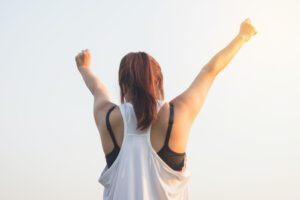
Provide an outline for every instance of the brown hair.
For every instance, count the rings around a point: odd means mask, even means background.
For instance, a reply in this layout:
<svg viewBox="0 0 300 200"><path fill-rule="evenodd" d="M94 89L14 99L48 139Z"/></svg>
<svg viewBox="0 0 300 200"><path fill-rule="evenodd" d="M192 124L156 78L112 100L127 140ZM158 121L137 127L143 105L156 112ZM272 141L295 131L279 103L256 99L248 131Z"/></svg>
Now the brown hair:
<svg viewBox="0 0 300 200"><path fill-rule="evenodd" d="M149 127L152 122L157 118L156 102L159 97L164 98L163 81L163 77L160 66L156 60L151 56L144 52L131 52L125 55L121 60L119 70L119 76L120 96L122 104L125 100L124 98L127 91L130 96L136 115L138 124L137 123L137 128L143 130Z"/></svg>

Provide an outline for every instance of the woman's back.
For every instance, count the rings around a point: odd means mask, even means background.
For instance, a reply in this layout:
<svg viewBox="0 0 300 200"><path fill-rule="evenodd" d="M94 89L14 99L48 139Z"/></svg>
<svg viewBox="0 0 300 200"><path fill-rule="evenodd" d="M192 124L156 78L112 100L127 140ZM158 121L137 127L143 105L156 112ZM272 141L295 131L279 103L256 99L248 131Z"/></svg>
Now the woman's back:
<svg viewBox="0 0 300 200"><path fill-rule="evenodd" d="M170 114L170 104L173 104L174 111L172 128L170 132L170 136L168 145L171 150L175 152L180 154L186 152L187 144L191 122L187 121L183 113L178 105L173 103L163 102L160 109L158 113L157 119L153 123L150 132L151 143L154 150L158 152L163 148L166 138L169 120ZM117 105L109 114L109 121L118 146L121 147L123 139L124 133L124 125L120 109ZM106 156L113 151L114 145L111 137L107 128L107 124L102 123L100 130L106 137L102 139L103 143L103 149ZM126 103L132 105L132 104L128 102Z"/></svg>
<svg viewBox="0 0 300 200"><path fill-rule="evenodd" d="M133 105L129 102L123 103L110 113L109 120L111 123L111 130L115 133L116 144L121 148L116 158L110 167L106 166L99 177L99 181L105 188L103 195L104 199L188 199L188 181L190 177L190 172L187 166L187 157L184 157L184 166L180 172L173 169L164 161L160 157L157 152L163 147L165 139L162 133L170 133L169 147L173 148L171 141L175 141L172 134L174 129L167 129L170 122L170 116L174 116L172 121L176 123L176 115L172 115L172 110L169 103L162 101L158 101L158 117L147 130L141 131L136 129L137 120L134 111ZM106 149L106 155L113 151L114 143L110 137L107 142L110 140L111 148ZM108 131L105 125L101 131ZM173 114L176 112L175 105L174 107ZM110 135L108 132L101 135Z"/></svg>

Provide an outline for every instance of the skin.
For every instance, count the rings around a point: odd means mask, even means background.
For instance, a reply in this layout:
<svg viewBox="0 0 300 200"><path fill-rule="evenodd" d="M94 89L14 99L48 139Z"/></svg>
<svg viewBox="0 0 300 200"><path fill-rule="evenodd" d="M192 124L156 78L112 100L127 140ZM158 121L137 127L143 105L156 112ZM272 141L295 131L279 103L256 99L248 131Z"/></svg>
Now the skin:
<svg viewBox="0 0 300 200"><path fill-rule="evenodd" d="M173 151L181 153L186 151L190 130L194 121L201 109L204 103L209 90L215 78L228 64L237 53L243 44L249 41L251 37L257 34L257 32L248 17L241 23L239 32L230 43L209 60L209 61L200 71L189 87L185 91L168 102L174 103L174 122L169 142L169 146ZM91 60L91 55L89 50L85 49L78 54L75 58L76 64L78 69L81 74L86 85L94 97L94 105L93 109L94 119L101 138L102 148L105 155L109 154L114 148L113 144L105 124L105 118L107 111L114 105L118 105L111 101L108 91L104 84L96 76L92 71L90 66ZM169 104L167 101L159 111L157 119L153 123L150 132L151 143L154 150L157 152L163 147L167 129L169 114ZM124 126L122 116L119 108L117 106L111 113L110 118L110 122L118 144L120 147L122 146ZM126 93L125 97L127 101L131 102L130 94Z"/></svg>

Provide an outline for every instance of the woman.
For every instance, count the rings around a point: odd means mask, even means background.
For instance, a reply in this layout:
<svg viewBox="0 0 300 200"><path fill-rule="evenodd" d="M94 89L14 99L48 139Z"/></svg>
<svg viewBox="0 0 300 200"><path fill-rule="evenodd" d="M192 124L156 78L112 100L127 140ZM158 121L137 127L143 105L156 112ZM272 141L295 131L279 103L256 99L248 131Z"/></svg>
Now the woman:
<svg viewBox="0 0 300 200"><path fill-rule="evenodd" d="M188 199L188 185L191 174L187 163L186 151L190 128L202 106L215 77L228 64L244 43L257 33L248 18L241 23L239 32L230 43L210 60L201 70L189 87L182 93L168 102L164 100L163 77L159 64L153 57L144 52L130 52L121 59L119 70L119 80L121 103L117 105L111 101L105 86L92 72L90 68L90 54L89 50L84 50L76 56L76 64L87 86L94 97L94 118L100 134L103 149L107 163L98 180L104 187L103 199L139 200L144 199Z"/></svg>

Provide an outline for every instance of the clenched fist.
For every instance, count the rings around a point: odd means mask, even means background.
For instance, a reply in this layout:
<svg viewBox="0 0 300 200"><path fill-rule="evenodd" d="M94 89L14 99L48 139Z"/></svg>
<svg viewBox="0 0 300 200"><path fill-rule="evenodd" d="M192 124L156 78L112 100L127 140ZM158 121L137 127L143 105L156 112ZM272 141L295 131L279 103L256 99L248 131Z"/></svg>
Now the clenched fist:
<svg viewBox="0 0 300 200"><path fill-rule="evenodd" d="M246 42L253 36L257 34L257 32L255 28L251 23L250 18L248 18L242 22L240 26L239 36L241 36L244 40Z"/></svg>
<svg viewBox="0 0 300 200"><path fill-rule="evenodd" d="M91 60L90 51L87 49L83 50L82 49L81 53L77 54L77 56L75 58L76 64L78 68L78 69L83 68L89 68Z"/></svg>

